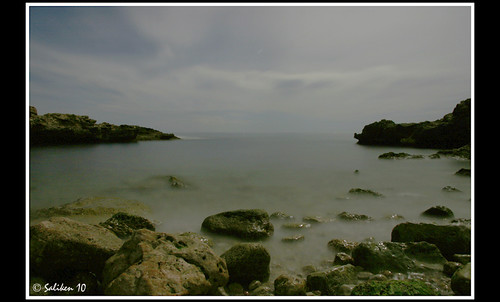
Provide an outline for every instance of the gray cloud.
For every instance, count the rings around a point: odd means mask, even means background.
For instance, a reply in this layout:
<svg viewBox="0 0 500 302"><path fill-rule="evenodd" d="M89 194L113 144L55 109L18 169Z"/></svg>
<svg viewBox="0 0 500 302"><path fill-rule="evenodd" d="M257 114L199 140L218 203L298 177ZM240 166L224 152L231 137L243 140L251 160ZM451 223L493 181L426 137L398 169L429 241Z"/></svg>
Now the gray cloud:
<svg viewBox="0 0 500 302"><path fill-rule="evenodd" d="M143 125L174 132L199 131L323 131L360 131L363 125L382 118L388 118L400 122L438 119L448 112L462 99L470 97L470 54L470 7L336 7L30 7L30 103L38 107L40 112L69 112L88 115L102 121Z"/></svg>

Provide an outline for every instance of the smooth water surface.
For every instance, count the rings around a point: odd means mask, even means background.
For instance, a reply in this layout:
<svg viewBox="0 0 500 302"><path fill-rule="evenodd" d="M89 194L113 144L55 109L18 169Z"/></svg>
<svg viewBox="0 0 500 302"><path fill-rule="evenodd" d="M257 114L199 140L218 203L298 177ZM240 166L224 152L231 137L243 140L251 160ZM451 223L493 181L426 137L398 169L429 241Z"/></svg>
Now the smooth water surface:
<svg viewBox="0 0 500 302"><path fill-rule="evenodd" d="M30 152L30 167L29 200L31 209L54 206L93 196L111 196L141 201L152 208L150 219L158 222L157 231L166 232L200 231L201 223L207 216L228 210L259 208L266 210L270 214L279 210L295 217L293 222L301 222L304 216L320 216L331 221L312 225L306 229L286 229L280 226L290 221L272 220L275 228L274 236L262 242L271 253L272 267L300 273L303 266L333 259L334 253L327 248L327 242L333 238L360 241L372 237L378 241L390 241L391 230L396 224L406 221L431 221L419 215L427 208L438 205L449 207L457 218L471 218L471 178L454 175L461 168L470 168L470 161L450 158L388 160L378 159L379 155L389 151L428 155L438 150L388 147L359 146L351 135L272 134L191 134L174 141L146 141L135 143L42 147L32 148ZM374 220L369 222L342 222L335 216L343 211L371 216ZM215 240L214 250L220 254L229 248L237 239L207 234ZM348 193L351 188L370 189L385 195L381 198L357 196ZM188 189L174 189L166 181L171 174L188 184ZM304 234L304 241L290 243L282 242L282 237ZM446 186L456 187L461 192L446 192L441 189ZM403 220L387 219L394 214L405 216Z"/></svg>

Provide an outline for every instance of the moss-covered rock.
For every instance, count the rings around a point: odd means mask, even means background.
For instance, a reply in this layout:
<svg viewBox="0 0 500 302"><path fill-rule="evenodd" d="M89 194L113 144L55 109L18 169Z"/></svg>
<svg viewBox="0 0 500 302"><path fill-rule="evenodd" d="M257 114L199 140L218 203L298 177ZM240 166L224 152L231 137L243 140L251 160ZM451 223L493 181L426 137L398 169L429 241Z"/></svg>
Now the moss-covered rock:
<svg viewBox="0 0 500 302"><path fill-rule="evenodd" d="M397 280L375 281L369 281L358 285L354 287L351 293L352 296L434 296L439 294L433 288L421 280L415 279L409 280Z"/></svg>
<svg viewBox="0 0 500 302"><path fill-rule="evenodd" d="M271 236L274 231L274 227L270 221L268 213L266 211L259 209L242 209L244 210L239 210L224 212L206 217L202 224L202 229L215 233L235 236L240 238L256 240L265 238Z"/></svg>

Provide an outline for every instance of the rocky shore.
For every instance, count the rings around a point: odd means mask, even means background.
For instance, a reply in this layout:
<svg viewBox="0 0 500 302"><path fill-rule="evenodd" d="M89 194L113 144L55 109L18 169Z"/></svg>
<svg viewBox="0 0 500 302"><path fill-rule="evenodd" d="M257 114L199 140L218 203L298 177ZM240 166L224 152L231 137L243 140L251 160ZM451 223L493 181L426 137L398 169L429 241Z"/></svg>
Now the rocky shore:
<svg viewBox="0 0 500 302"><path fill-rule="evenodd" d="M38 115L36 108L30 105L30 146L43 145L50 145L71 144L94 143L131 142L142 140L164 140L179 139L174 134L161 132L150 128L132 125L114 125L106 122L98 123L94 120L86 116L71 114L53 113L49 113L42 115Z"/></svg>
<svg viewBox="0 0 500 302"><path fill-rule="evenodd" d="M449 209L437 207L421 213L443 218L443 224L402 222L393 227L390 242L353 242L333 237L323 247L332 251L334 261L303 268L303 274L284 273L271 279L271 255L264 246L264 241L274 235L273 222L289 220L290 216L280 212L270 214L260 209L244 209L211 215L201 222L199 233L190 232L175 234L156 232L154 223L143 217L131 213L146 209L136 202L122 201L126 204L134 205L128 213L127 207L111 210L113 206L103 207L103 199L91 198L62 206L66 211L58 211L54 208L36 210L31 213L45 218L30 225L30 294L37 295L177 296L182 295L213 296L228 295L283 296L295 295L311 296L326 295L331 296L366 295L370 296L389 295L470 295L471 270L470 265L471 238L470 221L454 218ZM210 234L236 237L239 241L220 255L214 252L214 241L209 238ZM86 215L102 217L102 221L92 224L79 221ZM306 223L328 223L320 217L303 217ZM356 221L362 221L362 215L350 217ZM118 206L118 200L112 200Z"/></svg>
<svg viewBox="0 0 500 302"><path fill-rule="evenodd" d="M442 149L452 149L471 144L471 99L466 99L457 104L452 113L447 114L442 118L433 122L428 121L417 123L403 123L397 124L393 121L384 119L365 126L361 133L355 133L354 138L358 139L358 144L369 145L378 145L401 146Z"/></svg>

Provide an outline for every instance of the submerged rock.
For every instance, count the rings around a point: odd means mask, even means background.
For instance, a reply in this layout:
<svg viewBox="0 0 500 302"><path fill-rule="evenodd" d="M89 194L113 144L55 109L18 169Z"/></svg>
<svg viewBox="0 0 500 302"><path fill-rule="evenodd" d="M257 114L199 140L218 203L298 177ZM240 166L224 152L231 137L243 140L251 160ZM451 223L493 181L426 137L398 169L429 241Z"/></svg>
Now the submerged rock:
<svg viewBox="0 0 500 302"><path fill-rule="evenodd" d="M413 155L403 152L398 153L392 152L387 152L387 153L380 154L378 158L381 159L420 159L425 158L421 155Z"/></svg>
<svg viewBox="0 0 500 302"><path fill-rule="evenodd" d="M107 260L103 272L103 283L106 295L143 295L147 296L164 295L168 296L177 295L207 295L215 293L218 287L225 286L229 278L226 262L221 258L207 245L196 239L186 236L154 232L146 229L142 229L135 232L131 238L125 242L118 252Z"/></svg>
<svg viewBox="0 0 500 302"><path fill-rule="evenodd" d="M464 176L471 176L471 169L462 168L456 172L455 175Z"/></svg>
<svg viewBox="0 0 500 302"><path fill-rule="evenodd" d="M230 282L236 282L241 284L246 287L251 282L255 280L264 281L268 280L270 272L269 263L270 265L270 254L261 243L240 243L235 245L225 252L221 256L226 262L229 273Z"/></svg>
<svg viewBox="0 0 500 302"><path fill-rule="evenodd" d="M434 206L424 211L421 215L430 217L445 218L453 218L454 214L452 210L444 206Z"/></svg>
<svg viewBox="0 0 500 302"><path fill-rule="evenodd" d="M240 210L224 212L207 217L202 224L202 228L211 232L221 234L230 235L246 239L254 239L252 240L262 239L270 236L274 233L274 228L269 219L269 215L266 211L258 209L251 209L247 210Z"/></svg>
<svg viewBox="0 0 500 302"><path fill-rule="evenodd" d="M341 213L336 216L340 219L347 221L370 221L374 219L364 214L356 214L344 212Z"/></svg>
<svg viewBox="0 0 500 302"><path fill-rule="evenodd" d="M383 194L367 189L357 188L353 188L349 190L349 193L352 194L364 195L378 197L383 197Z"/></svg>

